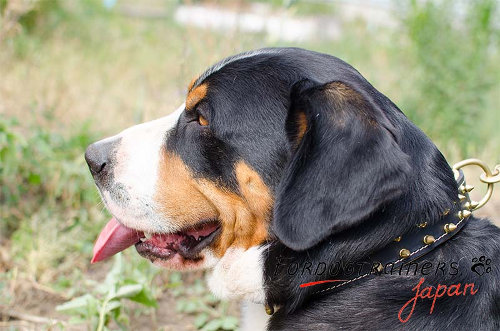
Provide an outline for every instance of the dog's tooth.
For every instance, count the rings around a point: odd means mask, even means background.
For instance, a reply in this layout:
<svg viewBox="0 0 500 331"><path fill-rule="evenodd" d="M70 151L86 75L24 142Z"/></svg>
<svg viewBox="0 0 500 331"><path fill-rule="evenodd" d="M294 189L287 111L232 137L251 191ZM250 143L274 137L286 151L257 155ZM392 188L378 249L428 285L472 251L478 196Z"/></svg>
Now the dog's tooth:
<svg viewBox="0 0 500 331"><path fill-rule="evenodd" d="M147 240L152 238L152 234L148 232L144 232L145 239Z"/></svg>
<svg viewBox="0 0 500 331"><path fill-rule="evenodd" d="M139 241L143 242L147 240L147 238L143 237L139 239L141 240Z"/></svg>

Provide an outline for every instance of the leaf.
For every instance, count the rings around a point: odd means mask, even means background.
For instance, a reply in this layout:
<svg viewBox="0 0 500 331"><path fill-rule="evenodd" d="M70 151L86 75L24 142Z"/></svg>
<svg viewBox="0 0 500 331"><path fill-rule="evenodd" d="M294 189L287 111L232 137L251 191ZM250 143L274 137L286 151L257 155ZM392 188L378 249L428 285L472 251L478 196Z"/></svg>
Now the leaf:
<svg viewBox="0 0 500 331"><path fill-rule="evenodd" d="M31 184L36 185L41 183L41 176L39 174L31 173L30 175L29 173L28 182Z"/></svg>
<svg viewBox="0 0 500 331"><path fill-rule="evenodd" d="M86 322L86 319L76 316L71 316L68 321L69 324L80 324Z"/></svg>
<svg viewBox="0 0 500 331"><path fill-rule="evenodd" d="M113 297L116 298L129 298L135 296L141 292L143 288L144 287L140 284L136 284L132 285L125 285L119 288L118 289Z"/></svg>
<svg viewBox="0 0 500 331"><path fill-rule="evenodd" d="M238 326L238 320L236 317L232 316L227 316L223 318L222 327L222 329L227 330L235 330Z"/></svg>
<svg viewBox="0 0 500 331"><path fill-rule="evenodd" d="M92 295L88 294L81 296L67 302L60 305L56 306L56 311L64 312L88 307L89 303L96 300Z"/></svg>
<svg viewBox="0 0 500 331"><path fill-rule="evenodd" d="M201 313L195 318L194 323L195 327L198 329L199 329L204 326L207 322L209 318L209 315L206 313Z"/></svg>
<svg viewBox="0 0 500 331"><path fill-rule="evenodd" d="M105 312L108 313L118 308L121 308L122 305L120 301L116 300L112 300L108 302L105 309Z"/></svg>
<svg viewBox="0 0 500 331"><path fill-rule="evenodd" d="M184 312L185 310L185 308L188 303L188 301L186 300L179 300L176 305L176 310L179 312Z"/></svg>
<svg viewBox="0 0 500 331"><path fill-rule="evenodd" d="M189 313L193 313L198 311L199 306L197 302L193 301L189 301L185 304L183 312Z"/></svg>
<svg viewBox="0 0 500 331"><path fill-rule="evenodd" d="M150 290L143 288L138 294L134 296L129 298L131 300L139 303L146 306L151 307L157 308L158 305L156 300L153 296Z"/></svg>
<svg viewBox="0 0 500 331"><path fill-rule="evenodd" d="M215 319L210 321L200 330L205 331L215 331L219 330L222 326L222 322L223 323L221 319Z"/></svg>
<svg viewBox="0 0 500 331"><path fill-rule="evenodd" d="M121 251L120 253L116 254L114 258L114 262L112 268L108 273L104 282L95 289L100 293L106 293L110 291L119 281L123 276L123 259Z"/></svg>
<svg viewBox="0 0 500 331"><path fill-rule="evenodd" d="M197 280L191 287L191 289L195 294L200 295L201 295L206 292L206 288L203 282Z"/></svg>

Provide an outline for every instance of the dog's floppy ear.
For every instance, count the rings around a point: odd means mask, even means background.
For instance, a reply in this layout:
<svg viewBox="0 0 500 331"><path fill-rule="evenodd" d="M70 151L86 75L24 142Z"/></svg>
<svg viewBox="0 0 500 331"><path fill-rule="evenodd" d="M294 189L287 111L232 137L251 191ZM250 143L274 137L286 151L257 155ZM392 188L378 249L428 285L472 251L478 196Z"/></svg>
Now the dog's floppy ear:
<svg viewBox="0 0 500 331"><path fill-rule="evenodd" d="M336 233L359 223L385 203L395 198L403 193L405 182L410 171L409 158L398 146L398 134L381 109L369 98L343 82L332 82L325 84L318 84L309 80L303 80L294 85L291 95L291 104L287 120L286 129L292 151L292 155L277 190L274 212L273 229L278 238L287 246L295 250L305 250L315 245L330 235Z"/></svg>

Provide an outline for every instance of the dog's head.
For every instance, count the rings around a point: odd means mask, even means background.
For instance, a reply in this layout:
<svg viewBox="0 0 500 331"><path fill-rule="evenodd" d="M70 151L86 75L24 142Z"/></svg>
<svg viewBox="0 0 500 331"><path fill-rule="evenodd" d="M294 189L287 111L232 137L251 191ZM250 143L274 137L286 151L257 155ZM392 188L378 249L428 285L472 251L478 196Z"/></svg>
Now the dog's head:
<svg viewBox="0 0 500 331"><path fill-rule="evenodd" d="M319 243L329 236L359 223L383 204L402 194L409 169L408 157L399 146L401 128L396 125L398 119L404 117L391 102L374 89L355 69L335 57L298 49L265 49L231 57L213 66L189 85L185 103L169 116L130 128L115 136L92 144L87 150L86 158L105 204L116 220L105 232L100 248L108 251L106 257L136 242L140 254L163 266L181 270L213 267L232 249L246 250L278 239L293 250L305 250Z"/></svg>

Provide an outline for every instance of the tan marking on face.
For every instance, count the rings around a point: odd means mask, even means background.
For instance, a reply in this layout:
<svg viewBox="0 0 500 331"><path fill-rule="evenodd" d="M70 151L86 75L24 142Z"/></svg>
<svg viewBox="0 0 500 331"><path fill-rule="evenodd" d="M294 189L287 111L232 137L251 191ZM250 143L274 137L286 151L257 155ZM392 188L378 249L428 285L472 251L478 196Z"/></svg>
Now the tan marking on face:
<svg viewBox="0 0 500 331"><path fill-rule="evenodd" d="M304 112L301 111L297 113L297 132L296 145L300 145L299 144L307 130L308 126L308 123L307 118Z"/></svg>
<svg viewBox="0 0 500 331"><path fill-rule="evenodd" d="M254 214L260 218L266 218L272 206L273 200L269 189L262 179L259 174L243 161L239 161L235 167L236 176L241 192L243 196L249 204L250 208Z"/></svg>
<svg viewBox="0 0 500 331"><path fill-rule="evenodd" d="M186 100L186 108L187 110L191 110L206 96L208 88L208 85L209 84L205 83L196 87L188 93Z"/></svg>
<svg viewBox="0 0 500 331"><path fill-rule="evenodd" d="M202 126L208 126L209 124L208 120L204 117L201 115L199 115L198 119L198 123Z"/></svg>
<svg viewBox="0 0 500 331"><path fill-rule="evenodd" d="M193 179L192 175L183 162L177 155L162 150L160 158L160 162L158 170L158 179L156 193L154 199L158 205L160 212L173 222L177 227L182 228L196 224L203 220L216 219L218 215L214 205L198 190L196 183Z"/></svg>
<svg viewBox="0 0 500 331"><path fill-rule="evenodd" d="M247 249L250 247L259 245L265 241L268 235L269 214L273 203L273 199L268 187L264 183L260 176L244 162L240 161L235 166L235 172L239 187L241 196L215 186L213 182L206 181L202 181L200 189L211 201L215 205L219 212L219 219L222 224L222 231L215 248L215 254L221 257L230 246L240 247Z"/></svg>
<svg viewBox="0 0 500 331"><path fill-rule="evenodd" d="M194 77L190 82L188 86L188 91L189 93L192 89L195 83L198 78L199 77Z"/></svg>
<svg viewBox="0 0 500 331"><path fill-rule="evenodd" d="M207 219L218 219L221 224L221 232L213 246L215 256L222 257L229 247L240 247L246 249L263 243L268 235L269 214L273 203L273 199L269 189L258 174L245 163L241 161L235 165L235 173L239 186L240 194L228 190L210 180L194 178L186 166L179 157L171 153L164 152L161 158L158 187L155 200L161 207L161 211L180 228L196 224Z"/></svg>

